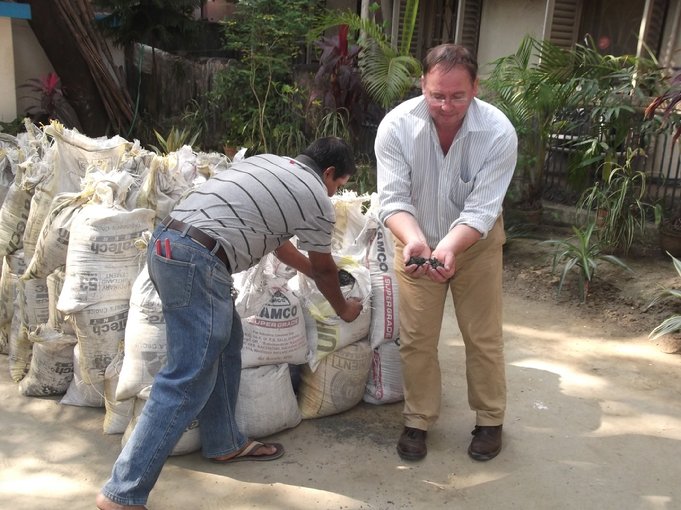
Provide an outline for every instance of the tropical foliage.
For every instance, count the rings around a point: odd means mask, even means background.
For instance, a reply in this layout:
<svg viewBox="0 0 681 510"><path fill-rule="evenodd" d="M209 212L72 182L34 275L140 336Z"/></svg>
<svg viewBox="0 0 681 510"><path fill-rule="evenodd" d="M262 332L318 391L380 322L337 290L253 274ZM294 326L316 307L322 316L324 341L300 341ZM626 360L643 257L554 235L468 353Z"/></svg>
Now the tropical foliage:
<svg viewBox="0 0 681 510"><path fill-rule="evenodd" d="M587 212L587 217L591 218L593 214L601 213L601 225L598 232L599 240L608 248L621 251L624 255L628 254L637 232L643 234L649 217L653 215L655 223L659 223L661 218L661 208L657 205L647 203L644 199L646 192L647 177L644 171L635 169L635 159L644 155L642 150L627 149L627 157L624 163L608 167L608 171L603 173L603 179L586 189L578 204L578 208Z"/></svg>
<svg viewBox="0 0 681 510"><path fill-rule="evenodd" d="M586 302L590 286L593 281L599 262L603 261L627 270L632 271L622 260L615 256L603 252L601 243L593 235L596 229L595 223L591 222L583 229L575 226L571 227L575 235L566 239L544 241L544 243L552 245L555 249L552 258L552 271L556 271L558 265L563 264L563 268L561 272L557 292L560 293L569 274L576 272L580 298L582 302Z"/></svg>
<svg viewBox="0 0 681 510"><path fill-rule="evenodd" d="M298 135L304 129L306 93L295 84L294 65L304 49L305 37L311 26L318 20L320 11L318 3L301 0L249 0L238 2L233 16L223 22L225 47L239 58L229 69L217 77L215 92L211 100L213 104L223 112L226 125L226 138L240 145L250 146L254 152L270 152L276 149L294 153L304 138ZM283 147L281 140L288 140L292 146Z"/></svg>
<svg viewBox="0 0 681 510"><path fill-rule="evenodd" d="M203 0L139 0L135 1L123 0L96 0L95 4L108 13L97 21L100 27L111 36L115 44L122 46L135 42L157 47L172 45L178 41L182 40L186 41L197 34L199 25L193 18L193 11L202 6Z"/></svg>
<svg viewBox="0 0 681 510"><path fill-rule="evenodd" d="M44 77L30 79L25 83L17 87L22 90L26 90L29 94L27 97L33 100L34 104L25 112L35 120L33 121L47 123L52 119L58 120L67 127L80 129L80 123L75 111L66 98L59 76L55 72L50 72Z"/></svg>
<svg viewBox="0 0 681 510"><path fill-rule="evenodd" d="M650 332L650 338L654 340L664 335L676 332L681 330L681 315L676 314L669 317ZM674 288L665 288L660 290L650 303L647 308L649 308L663 301L671 299L677 300L681 299L681 290ZM674 256L670 255L678 275L681 277L681 261Z"/></svg>
<svg viewBox="0 0 681 510"><path fill-rule="evenodd" d="M407 0L403 17L403 28L399 46L386 35L385 26L370 18L362 18L351 11L328 12L321 22L309 35L310 40L317 39L324 31L337 26L347 26L355 34L356 42L361 48L358 61L363 83L372 99L384 109L390 108L402 99L408 91L414 87L421 72L421 66L418 60L409 54L419 1L417 0Z"/></svg>
<svg viewBox="0 0 681 510"><path fill-rule="evenodd" d="M516 53L495 61L489 78L482 82L483 94L505 112L518 131L519 139L518 175L521 187L515 198L516 203L539 204L543 195L545 157L549 141L564 139L563 147L572 154L570 173L572 185L578 189L586 185L593 176L608 174L613 166L620 162L626 147L643 147L657 123L644 121L642 105L646 104L646 98L658 89L662 74L655 60L626 55L622 56L602 55L590 40L570 50L560 48L546 41L540 41L528 36L522 42Z"/></svg>

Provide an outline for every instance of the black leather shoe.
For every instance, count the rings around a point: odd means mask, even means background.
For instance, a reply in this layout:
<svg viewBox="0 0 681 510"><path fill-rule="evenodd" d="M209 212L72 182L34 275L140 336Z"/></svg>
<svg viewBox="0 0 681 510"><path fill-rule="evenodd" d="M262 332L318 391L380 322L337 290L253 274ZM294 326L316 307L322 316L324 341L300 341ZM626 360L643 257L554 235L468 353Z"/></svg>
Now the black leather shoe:
<svg viewBox="0 0 681 510"><path fill-rule="evenodd" d="M397 451L400 457L404 460L411 461L415 461L423 459L427 453L426 441L427 431L409 427L405 427L401 435L397 445Z"/></svg>
<svg viewBox="0 0 681 510"><path fill-rule="evenodd" d="M480 426L476 425L472 433L474 437L471 442L468 451L469 456L475 460L480 461L487 461L497 456L501 450L502 446L502 425L496 426Z"/></svg>

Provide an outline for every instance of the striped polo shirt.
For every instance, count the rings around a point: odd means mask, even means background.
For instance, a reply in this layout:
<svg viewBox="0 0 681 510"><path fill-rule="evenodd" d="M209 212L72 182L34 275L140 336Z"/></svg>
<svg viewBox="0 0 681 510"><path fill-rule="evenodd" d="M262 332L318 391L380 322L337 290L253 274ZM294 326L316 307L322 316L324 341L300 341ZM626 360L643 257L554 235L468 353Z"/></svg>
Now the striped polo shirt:
<svg viewBox="0 0 681 510"><path fill-rule="evenodd" d="M311 167L315 162L303 155L294 159L268 154L254 156L232 164L228 170L218 173L189 194L171 212L172 217L198 228L218 240L224 247L234 273L246 270L293 236L297 236L299 248L303 250L330 253L332 236L335 219L335 211L322 179Z"/></svg>
<svg viewBox="0 0 681 510"><path fill-rule="evenodd" d="M501 213L502 202L514 171L517 155L517 137L514 127L501 111L489 104L476 98L470 105L460 129L448 153L444 155L424 95L402 102L386 115L379 126L375 143L378 189L381 206L379 216L383 223L391 215L402 211L412 214L416 219L430 247L434 248L456 224L465 224L477 230L485 237Z"/></svg>

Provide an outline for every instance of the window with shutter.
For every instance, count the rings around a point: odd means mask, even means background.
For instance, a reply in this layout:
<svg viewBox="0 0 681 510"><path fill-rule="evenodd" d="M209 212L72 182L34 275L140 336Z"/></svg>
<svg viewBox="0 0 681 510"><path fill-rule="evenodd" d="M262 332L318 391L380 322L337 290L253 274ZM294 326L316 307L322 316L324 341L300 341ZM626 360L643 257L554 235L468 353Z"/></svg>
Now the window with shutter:
<svg viewBox="0 0 681 510"><path fill-rule="evenodd" d="M551 20L548 40L552 43L562 48L571 49L577 41L578 31L581 14L582 2L579 0L556 0L550 3L549 9L553 8L549 18Z"/></svg>
<svg viewBox="0 0 681 510"><path fill-rule="evenodd" d="M476 57L478 47L480 23L482 7L482 0L463 0L463 18L460 27L460 32L457 36L457 42L471 51Z"/></svg>
<svg viewBox="0 0 681 510"><path fill-rule="evenodd" d="M585 3L579 32L581 41L588 36L592 37L598 49L605 53L616 55L631 55L648 56L649 49L656 58L659 54L669 0L591 0Z"/></svg>
<svg viewBox="0 0 681 510"><path fill-rule="evenodd" d="M669 5L669 0L653 0L650 4L645 23L645 29L643 39L645 45L639 53L644 56L648 56L648 51L652 52L653 55L660 56L663 31Z"/></svg>

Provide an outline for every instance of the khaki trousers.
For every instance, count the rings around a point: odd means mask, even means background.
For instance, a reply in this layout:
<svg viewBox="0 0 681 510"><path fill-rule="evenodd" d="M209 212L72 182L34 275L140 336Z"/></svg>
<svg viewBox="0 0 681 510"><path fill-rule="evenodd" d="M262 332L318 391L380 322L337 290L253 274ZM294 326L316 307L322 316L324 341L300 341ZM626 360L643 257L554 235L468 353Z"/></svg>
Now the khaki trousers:
<svg viewBox="0 0 681 510"><path fill-rule="evenodd" d="M438 345L448 289L452 294L456 319L464 341L469 407L476 412L476 425L494 426L503 424L506 405L506 385L502 330L502 250L505 239L503 221L500 217L486 239L479 241L462 254L456 257L456 273L447 283L438 283L426 278L412 278L404 272L402 242L396 241L395 268L399 289L400 352L403 372L405 403L403 413L406 426L427 430L438 419L441 403L441 374L438 356Z"/></svg>

